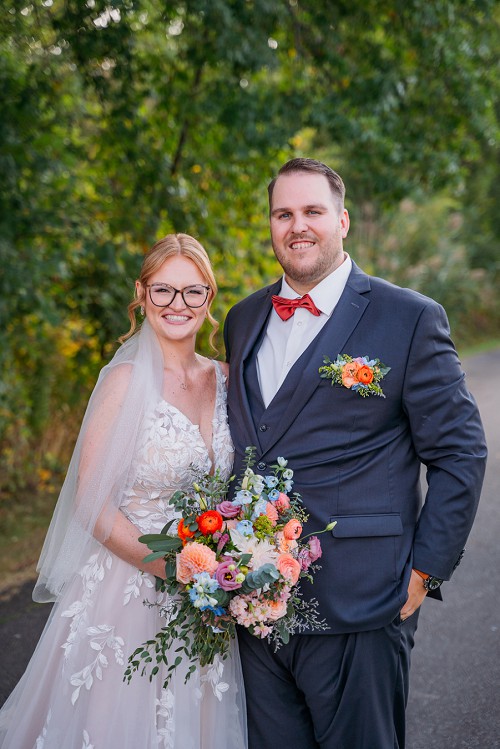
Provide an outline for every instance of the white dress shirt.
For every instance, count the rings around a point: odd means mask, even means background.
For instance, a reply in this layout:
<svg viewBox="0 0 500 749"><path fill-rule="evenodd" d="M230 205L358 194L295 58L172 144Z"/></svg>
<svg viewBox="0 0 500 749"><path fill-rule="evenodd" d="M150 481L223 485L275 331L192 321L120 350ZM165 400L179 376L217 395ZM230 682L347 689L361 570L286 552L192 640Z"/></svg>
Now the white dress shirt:
<svg viewBox="0 0 500 749"><path fill-rule="evenodd" d="M281 386L291 368L317 335L331 315L343 292L352 267L352 261L346 252L344 262L310 291L309 295L321 313L317 317L304 308L297 308L293 316L286 321L282 320L273 308L262 344L257 355L257 369L259 384L265 407L267 408ZM300 298L300 295L291 288L283 276L280 296L290 299Z"/></svg>

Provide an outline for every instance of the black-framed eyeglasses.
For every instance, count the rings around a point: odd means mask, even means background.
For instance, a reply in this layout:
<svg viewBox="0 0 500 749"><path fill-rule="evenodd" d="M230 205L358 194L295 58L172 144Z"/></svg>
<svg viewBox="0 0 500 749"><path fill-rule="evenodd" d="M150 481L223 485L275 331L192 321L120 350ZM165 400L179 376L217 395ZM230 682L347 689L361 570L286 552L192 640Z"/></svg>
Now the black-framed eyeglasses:
<svg viewBox="0 0 500 749"><path fill-rule="evenodd" d="M190 308L198 308L204 305L207 299L210 290L209 286L199 284L188 286L182 289L177 289L167 284L159 283L148 284L150 300L156 307L166 307L172 304L177 294L180 294L186 306Z"/></svg>

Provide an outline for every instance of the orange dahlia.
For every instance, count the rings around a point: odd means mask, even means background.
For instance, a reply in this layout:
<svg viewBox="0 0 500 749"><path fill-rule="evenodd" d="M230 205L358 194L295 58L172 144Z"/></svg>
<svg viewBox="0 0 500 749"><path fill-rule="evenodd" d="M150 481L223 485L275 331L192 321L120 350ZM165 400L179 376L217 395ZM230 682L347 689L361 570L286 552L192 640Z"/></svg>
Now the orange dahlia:
<svg viewBox="0 0 500 749"><path fill-rule="evenodd" d="M181 552L176 555L176 579L183 584L187 584L193 580L195 574L203 572L207 572L212 576L218 566L215 552L208 547L200 543L192 542L185 545Z"/></svg>

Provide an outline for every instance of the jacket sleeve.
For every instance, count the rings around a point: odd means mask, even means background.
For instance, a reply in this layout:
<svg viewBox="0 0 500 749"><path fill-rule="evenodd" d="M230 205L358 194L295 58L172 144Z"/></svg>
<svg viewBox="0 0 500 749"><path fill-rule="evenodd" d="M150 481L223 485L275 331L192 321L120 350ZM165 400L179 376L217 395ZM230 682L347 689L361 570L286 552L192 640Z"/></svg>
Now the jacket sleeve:
<svg viewBox="0 0 500 749"><path fill-rule="evenodd" d="M460 558L475 517L484 475L487 454L484 432L477 406L465 383L465 377L449 334L448 320L442 307L431 301L423 310L416 325L408 359L403 392L403 407L408 415L414 446L421 461L427 468L426 476L428 487L414 538L414 567L442 579L449 579Z"/></svg>

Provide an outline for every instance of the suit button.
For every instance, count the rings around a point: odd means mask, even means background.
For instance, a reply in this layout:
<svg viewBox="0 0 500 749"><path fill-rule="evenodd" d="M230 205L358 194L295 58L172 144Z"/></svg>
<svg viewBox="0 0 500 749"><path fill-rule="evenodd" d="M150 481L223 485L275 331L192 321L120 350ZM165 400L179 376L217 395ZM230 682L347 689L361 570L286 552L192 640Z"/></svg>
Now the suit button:
<svg viewBox="0 0 500 749"><path fill-rule="evenodd" d="M261 432L265 432L267 429L268 428L267 425L263 424L261 424L259 428Z"/></svg>
<svg viewBox="0 0 500 749"><path fill-rule="evenodd" d="M264 462L260 462L257 464L257 468L260 470L265 470L266 466L266 463Z"/></svg>

